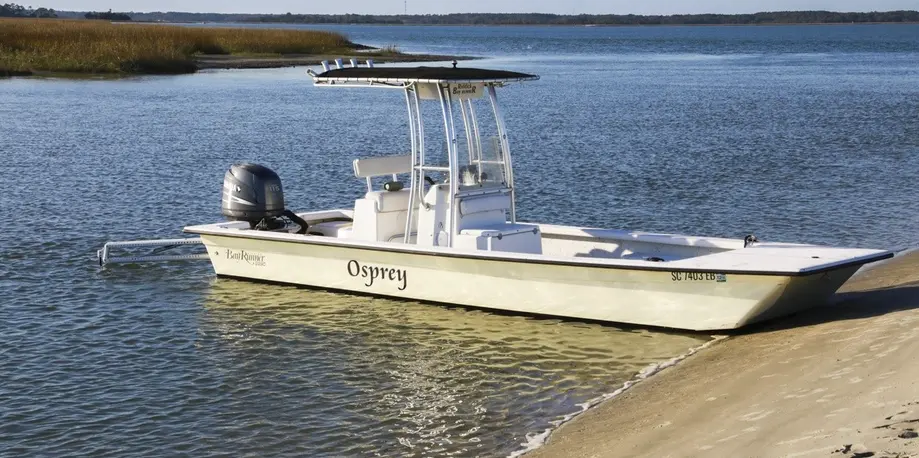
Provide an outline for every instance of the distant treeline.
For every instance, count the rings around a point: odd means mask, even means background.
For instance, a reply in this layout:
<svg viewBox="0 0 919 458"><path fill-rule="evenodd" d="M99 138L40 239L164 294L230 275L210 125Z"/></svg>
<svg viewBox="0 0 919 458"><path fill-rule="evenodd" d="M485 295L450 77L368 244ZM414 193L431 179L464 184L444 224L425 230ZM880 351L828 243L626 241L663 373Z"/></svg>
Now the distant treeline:
<svg viewBox="0 0 919 458"><path fill-rule="evenodd" d="M197 13L177 12L124 12L133 22L163 22L186 23L209 22L241 22L252 21L261 15L245 14ZM83 11L57 11L58 16L62 18L84 18L87 12Z"/></svg>
<svg viewBox="0 0 919 458"><path fill-rule="evenodd" d="M39 8L35 9L12 3L0 4L0 17L23 18L74 18L97 19L113 21L130 21L131 17L124 13L114 13L110 10L107 12L85 12L87 13L63 12L59 13L53 9L45 8Z"/></svg>
<svg viewBox="0 0 919 458"><path fill-rule="evenodd" d="M360 15L356 14L334 15L302 14L265 15L171 12L124 12L132 21L151 22L249 22L272 23L345 24L437 25L742 25L765 24L791 24L886 23L919 22L919 11L902 11L851 13L823 11L785 11L729 15L723 14L659 15L564 15L533 13L504 13L488 14L464 13L437 15ZM58 11L57 16L64 18L86 18L87 12Z"/></svg>
<svg viewBox="0 0 919 458"><path fill-rule="evenodd" d="M525 13L418 15L310 15L294 14L262 16L244 21L275 23L358 24L453 25L741 25L764 24L795 24L816 23L821 24L844 23L880 23L919 22L919 11L903 11L852 13L821 11L786 11L782 12L765 12L750 14L731 14L649 15L564 15L533 13Z"/></svg>
<svg viewBox="0 0 919 458"><path fill-rule="evenodd" d="M97 20L120 21L131 21L132 19L130 15L123 13L112 12L112 9L107 12L89 12L84 14L84 19Z"/></svg>
<svg viewBox="0 0 919 458"><path fill-rule="evenodd" d="M56 18L57 15L54 9L42 8L33 9L30 7L26 7L16 4L9 3L5 4L0 4L0 17L38 18Z"/></svg>

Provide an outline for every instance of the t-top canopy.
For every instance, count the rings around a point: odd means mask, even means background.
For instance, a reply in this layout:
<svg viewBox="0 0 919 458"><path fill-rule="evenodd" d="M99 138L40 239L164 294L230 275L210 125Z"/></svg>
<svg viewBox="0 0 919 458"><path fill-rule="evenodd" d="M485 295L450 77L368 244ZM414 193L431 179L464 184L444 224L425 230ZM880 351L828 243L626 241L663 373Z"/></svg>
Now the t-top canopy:
<svg viewBox="0 0 919 458"><path fill-rule="evenodd" d="M371 83L375 82L386 83L488 83L499 83L536 80L540 78L535 75L509 71L471 68L431 67L419 66L421 67L348 67L329 70L314 76L314 82L319 83L350 82Z"/></svg>

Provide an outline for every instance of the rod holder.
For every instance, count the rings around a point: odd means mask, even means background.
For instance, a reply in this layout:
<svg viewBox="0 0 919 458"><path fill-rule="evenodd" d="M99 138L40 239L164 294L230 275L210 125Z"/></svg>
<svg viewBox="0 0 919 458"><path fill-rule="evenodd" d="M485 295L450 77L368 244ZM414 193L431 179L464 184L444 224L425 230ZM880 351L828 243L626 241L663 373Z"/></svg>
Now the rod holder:
<svg viewBox="0 0 919 458"><path fill-rule="evenodd" d="M342 69L343 67L343 62L341 58L338 58L334 60L337 69Z"/></svg>
<svg viewBox="0 0 919 458"><path fill-rule="evenodd" d="M327 60L323 60L321 63L323 70L326 72L330 70L330 66L328 61Z"/></svg>
<svg viewBox="0 0 919 458"><path fill-rule="evenodd" d="M357 68L359 65L358 60L353 58L349 60L352 68Z"/></svg>

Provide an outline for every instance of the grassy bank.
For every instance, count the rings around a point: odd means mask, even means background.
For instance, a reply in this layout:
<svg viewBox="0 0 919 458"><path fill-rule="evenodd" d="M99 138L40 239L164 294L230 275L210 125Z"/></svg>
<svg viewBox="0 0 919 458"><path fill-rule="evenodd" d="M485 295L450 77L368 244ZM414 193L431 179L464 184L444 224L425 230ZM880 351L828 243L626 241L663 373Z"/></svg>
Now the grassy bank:
<svg viewBox="0 0 919 458"><path fill-rule="evenodd" d="M311 55L345 53L353 52L357 47L340 34L320 31L227 28L200 28L136 24L114 24L102 21L31 19L0 19L0 75L12 75L35 72L130 74L168 74L189 73L197 70L196 57L203 55Z"/></svg>

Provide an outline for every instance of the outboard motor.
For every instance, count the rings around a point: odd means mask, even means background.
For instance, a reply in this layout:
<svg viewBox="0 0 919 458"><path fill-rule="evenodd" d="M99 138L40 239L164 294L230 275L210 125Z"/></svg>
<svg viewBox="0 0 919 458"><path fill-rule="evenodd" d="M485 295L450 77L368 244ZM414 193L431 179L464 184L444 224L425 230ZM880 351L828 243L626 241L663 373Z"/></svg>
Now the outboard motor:
<svg viewBox="0 0 919 458"><path fill-rule="evenodd" d="M261 165L249 163L233 164L225 175L222 198L221 213L231 221L247 221L252 229L267 230L273 230L285 227L284 223L276 219L284 215L302 227L298 233L306 233L307 223L291 212L286 210L281 180L275 172L268 168Z"/></svg>

